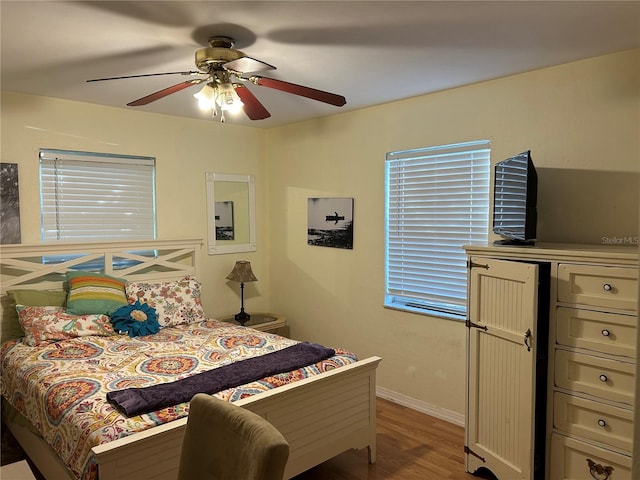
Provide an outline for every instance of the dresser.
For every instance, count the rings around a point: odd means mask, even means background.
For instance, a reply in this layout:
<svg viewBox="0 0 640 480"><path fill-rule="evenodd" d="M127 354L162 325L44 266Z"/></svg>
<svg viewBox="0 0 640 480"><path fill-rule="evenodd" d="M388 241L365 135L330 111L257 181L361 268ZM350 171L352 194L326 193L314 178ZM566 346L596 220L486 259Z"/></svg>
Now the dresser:
<svg viewBox="0 0 640 480"><path fill-rule="evenodd" d="M634 385L636 354L638 274L637 266L614 266L604 257L602 263L585 264L566 262L557 265L557 295L555 305L555 359L553 392L550 479L557 480L587 478L617 480L631 480L631 457L633 430Z"/></svg>
<svg viewBox="0 0 640 480"><path fill-rule="evenodd" d="M545 266L550 281L542 288L548 289L546 305L537 305L541 309L548 308L548 330L534 328L524 343L530 345L543 341L548 342L546 365L546 392L526 407L533 418L546 417L544 429L545 447L538 443L534 448L546 450L538 458L544 458L544 477L548 480L631 480L631 454L632 448L638 312L638 251L636 247L626 247L555 244L537 244L533 246L486 245L465 247L471 271L474 265L486 265L485 259ZM521 478L542 480L541 471L525 465ZM535 376L522 380L536 382ZM472 466L482 465L476 459ZM513 480L497 475L500 480ZM470 362L483 360L471 357ZM501 471L499 465L492 470Z"/></svg>

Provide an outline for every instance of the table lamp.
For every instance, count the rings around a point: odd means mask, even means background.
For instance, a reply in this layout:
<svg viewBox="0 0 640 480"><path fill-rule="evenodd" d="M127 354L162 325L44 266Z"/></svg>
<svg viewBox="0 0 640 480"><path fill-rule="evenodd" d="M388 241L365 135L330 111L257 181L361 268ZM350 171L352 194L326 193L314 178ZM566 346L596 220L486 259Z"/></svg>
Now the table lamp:
<svg viewBox="0 0 640 480"><path fill-rule="evenodd" d="M226 278L231 281L240 283L241 289L241 311L235 315L235 320L243 325L250 320L250 315L244 311L244 283L247 282L257 281L257 279L254 275L251 268L250 262L245 260L236 262L232 271Z"/></svg>

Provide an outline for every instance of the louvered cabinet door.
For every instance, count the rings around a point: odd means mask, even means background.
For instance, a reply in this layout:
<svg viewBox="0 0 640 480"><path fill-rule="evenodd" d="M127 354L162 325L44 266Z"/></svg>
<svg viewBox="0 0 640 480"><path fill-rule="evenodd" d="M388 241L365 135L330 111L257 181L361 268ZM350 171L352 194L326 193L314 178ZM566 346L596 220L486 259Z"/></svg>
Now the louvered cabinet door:
<svg viewBox="0 0 640 480"><path fill-rule="evenodd" d="M533 479L534 466L534 420L536 368L536 330L538 283L538 265L478 257L471 257L469 282L467 398L466 437L466 471L473 472L482 467L489 469L501 480Z"/></svg>

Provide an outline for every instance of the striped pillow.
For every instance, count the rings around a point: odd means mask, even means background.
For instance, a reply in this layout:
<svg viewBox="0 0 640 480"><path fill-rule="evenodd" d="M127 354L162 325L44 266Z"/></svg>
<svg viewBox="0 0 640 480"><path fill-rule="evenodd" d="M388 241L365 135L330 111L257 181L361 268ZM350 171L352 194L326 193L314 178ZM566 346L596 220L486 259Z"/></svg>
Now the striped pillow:
<svg viewBox="0 0 640 480"><path fill-rule="evenodd" d="M127 298L125 292L126 281L121 279L104 274L94 272L80 271L67 271L66 275L68 286L68 292L66 309L68 313L76 315L93 314L104 314L108 315L127 303Z"/></svg>

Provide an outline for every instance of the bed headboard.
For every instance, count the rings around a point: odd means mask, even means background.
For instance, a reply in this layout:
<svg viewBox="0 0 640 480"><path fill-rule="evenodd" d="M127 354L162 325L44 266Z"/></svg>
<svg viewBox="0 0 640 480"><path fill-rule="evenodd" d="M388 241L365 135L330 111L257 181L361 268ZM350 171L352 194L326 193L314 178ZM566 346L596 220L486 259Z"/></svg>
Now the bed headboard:
<svg viewBox="0 0 640 480"><path fill-rule="evenodd" d="M49 243L25 245L0 245L0 343L11 338L10 332L15 330L15 315L6 315L13 306L5 292L9 289L64 289L65 273L72 268L98 271L131 281L170 281L180 279L187 275L199 276L201 247L203 243L201 239L185 239L183 240L158 240L73 243Z"/></svg>

